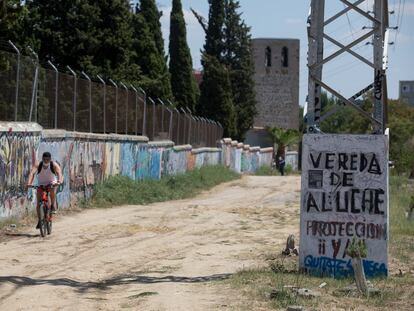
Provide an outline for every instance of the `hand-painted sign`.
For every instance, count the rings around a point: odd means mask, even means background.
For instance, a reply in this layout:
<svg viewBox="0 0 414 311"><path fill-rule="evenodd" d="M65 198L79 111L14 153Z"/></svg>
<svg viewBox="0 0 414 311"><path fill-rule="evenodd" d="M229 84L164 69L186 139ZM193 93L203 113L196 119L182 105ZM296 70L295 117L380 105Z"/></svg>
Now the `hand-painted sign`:
<svg viewBox="0 0 414 311"><path fill-rule="evenodd" d="M305 135L303 139L300 244L300 265L301 269L312 274L341 277L353 274L350 258L347 254L347 249L353 238L363 240L367 246L368 254L363 261L365 273L368 277L388 274L388 137L381 135L350 135L318 134L316 135Z"/></svg>

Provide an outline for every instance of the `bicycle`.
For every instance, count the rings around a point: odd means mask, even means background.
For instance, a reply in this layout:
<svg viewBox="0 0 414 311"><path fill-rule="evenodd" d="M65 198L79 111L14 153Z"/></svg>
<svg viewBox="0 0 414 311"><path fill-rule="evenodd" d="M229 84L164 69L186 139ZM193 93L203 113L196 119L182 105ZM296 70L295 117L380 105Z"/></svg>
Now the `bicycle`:
<svg viewBox="0 0 414 311"><path fill-rule="evenodd" d="M60 185L58 184L51 184L46 186L42 185L33 185L29 188L42 189L42 197L40 202L39 219L39 227L41 236L44 237L52 233L52 215L51 204L49 204L49 193L51 188L57 187Z"/></svg>

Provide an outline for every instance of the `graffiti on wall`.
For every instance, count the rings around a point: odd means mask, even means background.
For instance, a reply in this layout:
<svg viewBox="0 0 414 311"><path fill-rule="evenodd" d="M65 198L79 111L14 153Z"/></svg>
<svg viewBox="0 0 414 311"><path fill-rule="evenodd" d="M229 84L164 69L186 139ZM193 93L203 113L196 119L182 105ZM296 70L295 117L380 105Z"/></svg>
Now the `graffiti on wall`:
<svg viewBox="0 0 414 311"><path fill-rule="evenodd" d="M302 195L301 202L301 241L300 264L302 268L311 273L318 274L325 274L337 277L344 277L353 273L347 250L354 237L364 241L368 250L368 256L364 260L364 268L367 276L386 275L388 267L387 257L388 243L388 200L387 196L388 178L388 148L387 137L378 135L305 135L303 145Z"/></svg>
<svg viewBox="0 0 414 311"><path fill-rule="evenodd" d="M75 137L64 133L60 136L46 137L41 137L40 133L26 132L0 132L0 218L15 216L34 209L34 191L26 192L24 187L29 173L34 163L40 160L43 152L47 151L51 153L53 160L61 166L65 182L57 189L57 197L59 208L68 208L80 198L87 198L92 196L93 186L111 176L118 175L127 176L134 180L153 179L159 179L165 175L176 175L190 170L208 165L217 165L227 161L228 166L238 172L246 166L249 172L258 167L260 160L260 151L252 155L248 149L242 152L242 148L229 144L223 144L223 149L203 148L193 151L189 148L158 147L137 141L128 141L108 140L108 136L92 139Z"/></svg>
<svg viewBox="0 0 414 311"><path fill-rule="evenodd" d="M20 214L26 211L33 198L27 195L25 188L28 176L36 158L36 151L40 142L40 136L32 133L24 132L0 132L0 217L9 217Z"/></svg>

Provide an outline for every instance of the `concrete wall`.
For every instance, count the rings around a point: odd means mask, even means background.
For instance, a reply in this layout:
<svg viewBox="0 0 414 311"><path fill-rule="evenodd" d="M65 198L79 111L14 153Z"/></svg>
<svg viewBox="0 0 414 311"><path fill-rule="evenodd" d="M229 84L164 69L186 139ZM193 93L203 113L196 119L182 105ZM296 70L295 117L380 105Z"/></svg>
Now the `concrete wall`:
<svg viewBox="0 0 414 311"><path fill-rule="evenodd" d="M222 162L225 166L230 168L235 171L241 173L247 173L249 174L254 173L262 166L271 166L272 160L273 148L266 148L254 147L233 141L229 138L225 138L221 143L220 147L222 151Z"/></svg>
<svg viewBox="0 0 414 311"><path fill-rule="evenodd" d="M180 174L193 169L208 165L216 165L223 164L237 172L253 173L261 165L272 165L266 149L262 154L259 148L253 148L246 150L244 145L227 139L223 140L218 148L205 148L193 149L190 145L176 146L170 141L148 142L148 137L136 136L89 134L68 132L60 130L44 130L36 124L30 123L12 123L0 122L0 219L23 215L33 208L34 199L33 191L25 192L25 186L29 173L34 163L39 162L43 153L47 151L51 152L53 160L60 164L66 181L57 189L57 197L60 208L67 208L81 198L87 198L92 194L93 186L110 176L119 175L127 176L134 180L151 179L159 179L163 176ZM243 170L243 162L248 169ZM243 160L243 154L247 157Z"/></svg>
<svg viewBox="0 0 414 311"><path fill-rule="evenodd" d="M298 159L299 155L297 151L286 151L285 156L285 161L286 165L290 165L292 167L293 171L297 171L298 169L298 164L299 160Z"/></svg>

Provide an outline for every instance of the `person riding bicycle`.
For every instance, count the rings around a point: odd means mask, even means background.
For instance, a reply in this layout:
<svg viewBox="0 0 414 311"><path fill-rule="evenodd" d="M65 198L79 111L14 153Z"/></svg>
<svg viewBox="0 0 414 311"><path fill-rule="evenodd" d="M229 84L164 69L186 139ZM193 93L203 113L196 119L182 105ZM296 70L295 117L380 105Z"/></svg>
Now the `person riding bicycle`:
<svg viewBox="0 0 414 311"><path fill-rule="evenodd" d="M34 165L29 175L28 180L27 187L32 186L33 181L35 176L37 175L37 181L39 186L46 186L62 184L63 182L63 176L62 171L59 165L55 162L51 160L51 156L50 152L44 152L42 156L42 161L39 163ZM49 191L50 195L51 207L52 213L56 213L56 188L51 187ZM37 192L37 197L36 208L38 219L40 219L40 204L42 199L43 189L38 187ZM36 229L39 229L40 222L39 220Z"/></svg>

